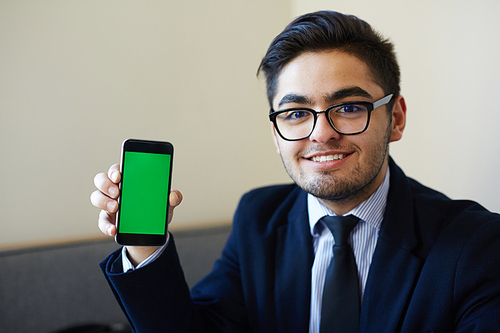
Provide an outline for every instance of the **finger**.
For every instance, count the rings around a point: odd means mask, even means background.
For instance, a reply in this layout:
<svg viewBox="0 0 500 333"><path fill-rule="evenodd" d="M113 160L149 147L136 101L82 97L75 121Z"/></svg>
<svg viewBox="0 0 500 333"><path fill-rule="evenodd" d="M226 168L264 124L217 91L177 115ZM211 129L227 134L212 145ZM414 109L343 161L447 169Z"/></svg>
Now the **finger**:
<svg viewBox="0 0 500 333"><path fill-rule="evenodd" d="M105 234L109 236L114 236L116 233L115 218L116 214L111 214L105 211L106 210L101 210L100 215L99 213L98 225L99 229Z"/></svg>
<svg viewBox="0 0 500 333"><path fill-rule="evenodd" d="M90 199L92 204L96 207L106 211L110 213L115 213L117 210L118 206L118 202L115 200L107 196L100 191L96 190L91 194Z"/></svg>
<svg viewBox="0 0 500 333"><path fill-rule="evenodd" d="M97 188L98 189L103 193L110 197L111 198L117 198L119 195L119 187L112 181L110 179L107 174L103 173L98 173L94 178L94 183Z"/></svg>
<svg viewBox="0 0 500 333"><path fill-rule="evenodd" d="M169 212L168 222L169 224L172 220L173 216L173 211L175 207L176 207L182 202L183 198L182 194L180 191L176 190L172 190L170 193L169 198L169 203L170 207Z"/></svg>
<svg viewBox="0 0 500 333"><path fill-rule="evenodd" d="M183 196L181 192L177 190L172 190L169 196L169 204L174 208L178 206L182 201L183 200Z"/></svg>
<svg viewBox="0 0 500 333"><path fill-rule="evenodd" d="M121 179L120 166L119 164L113 164L108 171L108 176L110 180L117 184L119 183Z"/></svg>

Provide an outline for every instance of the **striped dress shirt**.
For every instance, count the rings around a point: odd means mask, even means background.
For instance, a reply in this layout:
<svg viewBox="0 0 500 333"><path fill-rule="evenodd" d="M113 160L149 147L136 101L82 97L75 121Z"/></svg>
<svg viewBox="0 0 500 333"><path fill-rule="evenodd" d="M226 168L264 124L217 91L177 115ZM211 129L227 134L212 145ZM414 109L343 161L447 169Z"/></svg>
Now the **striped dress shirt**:
<svg viewBox="0 0 500 333"><path fill-rule="evenodd" d="M167 237L165 245L164 245L158 249L151 255L146 259L140 263L136 266L133 265L128 258L126 248L124 245L122 248L122 260L123 272L128 272L143 267L157 259L163 252L164 250L167 246L169 242L170 237L170 233L167 233Z"/></svg>
<svg viewBox="0 0 500 333"><path fill-rule="evenodd" d="M360 220L351 233L349 241L353 249L358 271L361 299L362 300L370 266L375 249L386 205L389 186L389 168L387 168L387 172L383 182L379 188L365 201L346 214L344 215L356 215ZM328 267L333 259L333 246L335 243L332 233L320 219L327 215L336 215L326 207L313 195L308 194L308 209L310 229L313 237L314 259L312 271L310 318L309 333L319 333L321 316L321 307L323 292L323 288Z"/></svg>

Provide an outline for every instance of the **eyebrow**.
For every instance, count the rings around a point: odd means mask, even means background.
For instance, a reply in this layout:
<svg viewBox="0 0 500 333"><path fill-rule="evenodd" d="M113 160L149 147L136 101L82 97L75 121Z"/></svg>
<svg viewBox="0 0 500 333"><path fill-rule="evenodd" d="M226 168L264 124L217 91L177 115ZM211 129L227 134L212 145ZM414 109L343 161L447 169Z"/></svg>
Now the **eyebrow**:
<svg viewBox="0 0 500 333"><path fill-rule="evenodd" d="M324 97L325 101L332 104L341 99L354 96L368 98L373 98L371 94L370 94L365 90L359 87L351 87L342 89ZM293 103L307 105L313 105L312 101L308 97L301 95L295 94L291 93L293 94L288 94L283 97L279 102L278 106L282 106L284 104Z"/></svg>
<svg viewBox="0 0 500 333"><path fill-rule="evenodd" d="M278 106L282 106L283 104L294 103L298 104L311 105L312 103L310 99L305 96L294 94L287 94L281 99L278 105Z"/></svg>
<svg viewBox="0 0 500 333"><path fill-rule="evenodd" d="M365 90L361 88L356 86L357 87L351 87L339 90L329 95L325 96L325 100L330 103L333 103L341 99L343 99L349 97L354 97L373 98L372 95Z"/></svg>

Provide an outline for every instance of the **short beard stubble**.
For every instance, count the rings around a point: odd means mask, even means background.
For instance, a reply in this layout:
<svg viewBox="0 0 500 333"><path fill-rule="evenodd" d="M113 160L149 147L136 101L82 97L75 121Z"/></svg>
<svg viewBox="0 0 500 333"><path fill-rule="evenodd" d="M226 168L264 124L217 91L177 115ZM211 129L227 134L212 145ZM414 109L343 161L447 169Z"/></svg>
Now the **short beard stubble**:
<svg viewBox="0 0 500 333"><path fill-rule="evenodd" d="M317 174L313 177L309 177L300 171L297 176L293 171L293 169L288 162L282 159L285 169L293 181L304 190L321 200L340 203L340 202L354 200L360 197L366 196L366 192L370 187L369 185L373 183L380 172L383 166L389 150L389 140L391 133L392 122L390 122L383 139L369 154L367 160L367 164L363 169L359 166L353 170L350 175L341 178L333 172L327 171Z"/></svg>

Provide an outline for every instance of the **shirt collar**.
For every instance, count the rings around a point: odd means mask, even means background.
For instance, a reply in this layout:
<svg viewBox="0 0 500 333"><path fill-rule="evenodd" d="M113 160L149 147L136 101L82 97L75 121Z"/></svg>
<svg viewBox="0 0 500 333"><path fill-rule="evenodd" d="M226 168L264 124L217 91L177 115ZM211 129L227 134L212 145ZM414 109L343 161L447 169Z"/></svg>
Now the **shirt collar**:
<svg viewBox="0 0 500 333"><path fill-rule="evenodd" d="M376 191L366 200L344 215L353 215L368 223L378 230L379 230L382 222L385 210L389 188L390 171L388 166L387 171L382 183ZM309 193L307 197L308 212L311 235L318 236L318 232L314 228L321 218L327 215L337 215L321 203L316 197Z"/></svg>

